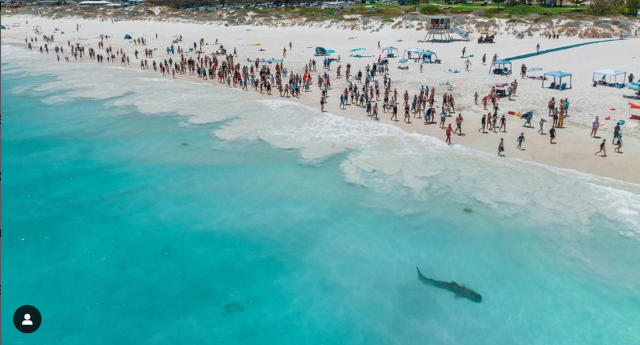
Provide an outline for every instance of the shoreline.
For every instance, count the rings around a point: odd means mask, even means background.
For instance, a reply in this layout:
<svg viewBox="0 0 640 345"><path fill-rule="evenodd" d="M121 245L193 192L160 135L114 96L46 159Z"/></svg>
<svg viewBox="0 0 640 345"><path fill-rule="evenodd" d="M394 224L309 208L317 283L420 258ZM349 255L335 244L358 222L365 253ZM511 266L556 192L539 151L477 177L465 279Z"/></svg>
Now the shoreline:
<svg viewBox="0 0 640 345"><path fill-rule="evenodd" d="M475 106L468 96L457 94L454 88L457 105L456 112L461 111L465 120L462 125L464 136L453 135L453 145L460 145L487 153L496 153L498 139L504 137L507 158L542 164L562 169L566 169L621 181L629 184L626 189L636 192L640 191L640 160L634 158L640 157L640 139L625 132L623 154L614 153L610 140L611 134L610 129L601 129L602 138L607 140L608 158L593 157L593 151L597 150L598 141L588 137L589 129L570 115L565 121L568 128L559 129L556 140L559 144L553 145L548 144L548 136L541 136L536 133L537 128L521 128L521 119L507 115L507 133L494 133L482 134L477 132L482 106ZM344 78L335 79L336 65L330 70L332 85L325 110L334 115L361 121L372 121L366 114L363 108L352 105L345 110L338 109L338 90L342 90L345 84ZM427 135L445 141L444 131L437 124L423 125L423 120L411 114L411 123L389 120L390 113L380 112L380 123L396 126L409 133L417 133ZM262 100L269 99L284 100L306 105L319 110L319 90L313 81L310 92L302 92L301 98L287 97L280 98L275 89L271 96L262 95L252 90L246 92L253 99ZM285 66L297 73L310 57L302 55L295 47L301 43L295 43L291 59L285 58ZM17 33L12 29L8 36L6 30L2 30L3 44L11 43L21 45L26 49L19 35L34 36L28 29ZM393 81L399 80L398 91L402 94L405 85L411 91L410 84L416 84L410 75L404 80L396 73L403 73L392 66L389 72ZM135 22L97 23L93 21L82 21L83 25L121 25L128 30L130 25L135 25L137 30L131 30L142 34L138 29L143 29L150 22ZM215 80L204 80L194 75L177 75L177 79L200 82L226 88ZM132 55L129 42L120 40L115 34L113 39L106 41L116 49L129 48L127 54ZM68 20L34 19L46 21L40 24L46 34L45 25L72 25ZM253 57L259 54L247 54L242 51L247 45L238 45L238 61L246 64L246 58ZM521 132L525 133L525 151L516 150L516 138ZM162 53L161 46L169 43L164 32L163 42L153 41L148 45L155 47ZM272 31L285 29L274 29L256 28L255 30L267 31L265 35L274 36ZM134 60L132 64L123 68L139 69L139 60ZM440 98L443 87L436 86L436 101ZM284 41L279 44L264 44L266 48L285 46ZM183 44L188 45L193 37L184 39ZM521 93L530 91L518 89L518 97L523 97ZM447 117L446 124L453 122L454 117ZM319 63L317 73L325 72ZM53 63L57 63L54 54L50 53ZM87 40L80 41L89 45L94 42ZM500 107L499 116L507 110ZM244 40L244 37L236 37L236 42ZM91 63L86 56L83 63ZM156 57L154 51L154 59L161 59L163 55ZM53 43L66 42L67 38ZM152 32L147 27L147 36ZM94 33L102 32L99 27ZM232 50L233 45L225 44ZM315 72L311 80L315 81ZM519 77L510 76L520 81ZM196 25L203 28L207 25ZM397 118L402 119L402 113ZM11 17L7 20L18 19ZM117 62L112 65L121 65Z"/></svg>

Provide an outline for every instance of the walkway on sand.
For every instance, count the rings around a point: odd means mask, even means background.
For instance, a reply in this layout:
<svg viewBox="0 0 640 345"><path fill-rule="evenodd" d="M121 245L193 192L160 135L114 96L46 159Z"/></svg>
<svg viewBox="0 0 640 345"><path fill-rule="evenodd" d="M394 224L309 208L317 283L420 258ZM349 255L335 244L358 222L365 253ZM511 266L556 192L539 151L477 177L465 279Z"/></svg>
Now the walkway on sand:
<svg viewBox="0 0 640 345"><path fill-rule="evenodd" d="M577 47L591 44L607 42L621 40L619 38L611 39L586 42L554 48L545 50L542 50L538 53L535 52L503 59L507 61L512 61L531 57L540 55L557 51L564 50Z"/></svg>

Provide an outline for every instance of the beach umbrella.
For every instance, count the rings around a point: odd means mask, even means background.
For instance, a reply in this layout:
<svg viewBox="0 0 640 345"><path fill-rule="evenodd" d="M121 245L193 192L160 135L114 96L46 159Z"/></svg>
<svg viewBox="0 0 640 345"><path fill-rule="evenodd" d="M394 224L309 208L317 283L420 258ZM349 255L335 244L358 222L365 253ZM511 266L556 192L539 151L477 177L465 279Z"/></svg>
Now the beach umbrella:
<svg viewBox="0 0 640 345"><path fill-rule="evenodd" d="M132 36L129 34L125 34L124 37L124 39L132 39Z"/></svg>

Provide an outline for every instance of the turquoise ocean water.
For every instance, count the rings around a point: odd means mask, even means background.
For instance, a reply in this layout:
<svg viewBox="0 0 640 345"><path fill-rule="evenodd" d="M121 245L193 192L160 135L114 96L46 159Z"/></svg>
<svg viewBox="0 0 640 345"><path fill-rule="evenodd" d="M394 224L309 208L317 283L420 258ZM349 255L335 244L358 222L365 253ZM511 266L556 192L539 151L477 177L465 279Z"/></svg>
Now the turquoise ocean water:
<svg viewBox="0 0 640 345"><path fill-rule="evenodd" d="M2 46L2 344L621 344L640 344L640 195L621 190L623 183L530 163L494 157L460 147L448 148L437 140L378 124L349 120L281 100L255 101L242 92L203 84L166 80L147 73L48 61L19 47ZM418 282L415 266L436 279L457 281L483 294L483 303L476 304ZM38 332L24 336L12 326L13 310L24 304L36 305L44 317Z"/></svg>

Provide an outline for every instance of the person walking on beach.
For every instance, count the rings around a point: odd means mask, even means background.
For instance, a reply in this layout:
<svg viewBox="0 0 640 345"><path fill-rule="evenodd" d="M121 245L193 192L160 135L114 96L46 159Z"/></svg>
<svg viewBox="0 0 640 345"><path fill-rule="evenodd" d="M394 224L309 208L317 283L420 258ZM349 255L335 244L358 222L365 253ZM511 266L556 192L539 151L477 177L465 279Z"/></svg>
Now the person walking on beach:
<svg viewBox="0 0 640 345"><path fill-rule="evenodd" d="M505 139L501 138L498 145L498 156L501 157L503 156L504 148L504 140Z"/></svg>
<svg viewBox="0 0 640 345"><path fill-rule="evenodd" d="M455 133L461 136L462 135L463 135L461 127L463 120L461 113L459 113L455 120L456 122L456 128L454 132Z"/></svg>
<svg viewBox="0 0 640 345"><path fill-rule="evenodd" d="M541 44L537 43L536 48L536 54L539 54L540 50L540 45Z"/></svg>
<svg viewBox="0 0 640 345"><path fill-rule="evenodd" d="M555 141L556 131L554 127L552 127L549 132L550 138L550 144L555 144L554 139Z"/></svg>
<svg viewBox="0 0 640 345"><path fill-rule="evenodd" d="M451 136L453 131L450 123L446 129L445 134L446 134L446 138L445 142L450 145L452 144L451 141Z"/></svg>
<svg viewBox="0 0 640 345"><path fill-rule="evenodd" d="M486 123L487 119L485 114L483 114L481 120L481 128L477 131L479 132L486 133Z"/></svg>
<svg viewBox="0 0 640 345"><path fill-rule="evenodd" d="M477 105L478 105L478 99L479 95L478 95L477 91L475 91L474 96L474 104ZM485 108L486 110L486 107Z"/></svg>
<svg viewBox="0 0 640 345"><path fill-rule="evenodd" d="M524 134L522 131L519 137L518 135L517 141L518 145L517 146L518 149L523 150L522 147L522 145L524 142L525 141Z"/></svg>
<svg viewBox="0 0 640 345"><path fill-rule="evenodd" d="M597 155L601 153L601 152L604 153L600 156L605 157L606 157L606 139L603 139L600 145L600 150L593 154L596 155Z"/></svg>
<svg viewBox="0 0 640 345"><path fill-rule="evenodd" d="M500 120L500 124L499 131L502 130L505 134L506 132L506 118L504 114L503 114Z"/></svg>
<svg viewBox="0 0 640 345"><path fill-rule="evenodd" d="M541 117L539 123L539 127L538 132L539 134L544 135L544 133L543 126L545 121L546 121L545 119Z"/></svg>
<svg viewBox="0 0 640 345"><path fill-rule="evenodd" d="M622 143L622 136L620 135L619 134L617 144L615 149L613 150L617 153L624 153L621 151Z"/></svg>
<svg viewBox="0 0 640 345"><path fill-rule="evenodd" d="M612 144L615 144L615 140L620 136L620 129L621 131L620 123L617 123L615 127L614 126L614 131L613 135Z"/></svg>

